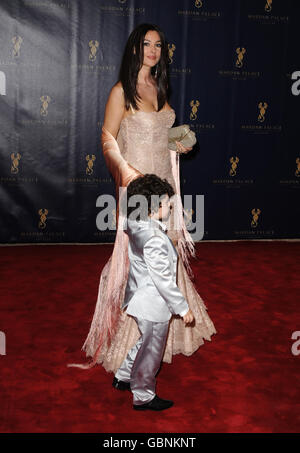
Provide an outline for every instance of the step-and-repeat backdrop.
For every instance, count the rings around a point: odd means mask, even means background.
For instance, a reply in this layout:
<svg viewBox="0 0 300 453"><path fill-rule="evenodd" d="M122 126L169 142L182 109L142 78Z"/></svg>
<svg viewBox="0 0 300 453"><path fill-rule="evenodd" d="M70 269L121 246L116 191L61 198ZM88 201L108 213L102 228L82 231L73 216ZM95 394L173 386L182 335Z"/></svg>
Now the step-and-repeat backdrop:
<svg viewBox="0 0 300 453"><path fill-rule="evenodd" d="M201 197L201 214L204 225L203 239L280 238L299 238L300 174L300 56L299 46L300 6L297 0L17 0L0 0L0 243L61 242L114 242L115 230L100 231L97 225L97 217L101 211L99 197L104 194L115 195L114 182L105 165L100 144L100 137L105 105L110 89L116 81L125 44L130 33L137 24L148 22L159 25L166 34L169 51L169 72L172 91L170 102L177 116L175 125L186 123L197 133L198 144L190 154L180 157L182 195L191 194L194 205L186 211L186 223L196 222L196 195Z"/></svg>

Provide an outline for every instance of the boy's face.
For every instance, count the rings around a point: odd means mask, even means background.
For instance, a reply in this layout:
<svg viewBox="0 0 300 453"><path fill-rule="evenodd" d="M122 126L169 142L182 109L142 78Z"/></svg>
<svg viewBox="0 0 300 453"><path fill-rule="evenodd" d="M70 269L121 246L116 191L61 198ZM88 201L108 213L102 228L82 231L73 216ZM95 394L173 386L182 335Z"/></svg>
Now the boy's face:
<svg viewBox="0 0 300 453"><path fill-rule="evenodd" d="M161 200L161 205L158 211L158 212L153 213L152 218L155 218L161 220L162 222L166 222L168 219L170 215L172 207L168 194L165 194L163 198Z"/></svg>

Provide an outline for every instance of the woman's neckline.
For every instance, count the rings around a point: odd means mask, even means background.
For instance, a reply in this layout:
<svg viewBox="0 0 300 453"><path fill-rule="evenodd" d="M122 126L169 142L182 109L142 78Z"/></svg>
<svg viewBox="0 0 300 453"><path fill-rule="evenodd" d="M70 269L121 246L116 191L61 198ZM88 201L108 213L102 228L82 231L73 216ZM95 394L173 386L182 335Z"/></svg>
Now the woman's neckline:
<svg viewBox="0 0 300 453"><path fill-rule="evenodd" d="M141 113L148 114L158 113L167 112L174 112L175 114L175 110L172 108L170 109L164 109L157 111L156 110L148 112L141 110L135 111L135 113L133 113L125 117L121 120L120 127L122 123L122 122L127 119Z"/></svg>

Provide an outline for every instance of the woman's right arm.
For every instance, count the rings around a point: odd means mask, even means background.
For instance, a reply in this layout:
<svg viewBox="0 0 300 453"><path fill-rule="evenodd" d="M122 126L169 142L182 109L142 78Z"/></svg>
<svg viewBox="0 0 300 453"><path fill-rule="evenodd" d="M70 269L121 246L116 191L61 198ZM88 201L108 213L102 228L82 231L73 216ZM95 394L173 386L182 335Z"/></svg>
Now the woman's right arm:
<svg viewBox="0 0 300 453"><path fill-rule="evenodd" d="M118 144L116 140L125 108L124 98L122 85L119 81L111 90L106 106L105 115L101 138L103 154L105 159L106 164L115 181L117 190L118 190L119 186L126 186L134 179L142 174L125 160L120 151Z"/></svg>
<svg viewBox="0 0 300 453"><path fill-rule="evenodd" d="M110 92L106 105L105 110L103 127L107 130L112 134L114 138L116 138L119 130L121 121L123 117L125 110L125 106L123 90L121 82L119 82L113 86Z"/></svg>

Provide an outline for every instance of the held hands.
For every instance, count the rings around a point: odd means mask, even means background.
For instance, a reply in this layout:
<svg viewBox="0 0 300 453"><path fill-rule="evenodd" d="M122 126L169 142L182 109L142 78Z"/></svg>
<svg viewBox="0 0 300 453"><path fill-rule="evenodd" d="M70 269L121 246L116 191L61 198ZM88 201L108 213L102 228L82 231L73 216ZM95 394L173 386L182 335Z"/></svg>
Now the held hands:
<svg viewBox="0 0 300 453"><path fill-rule="evenodd" d="M183 320L185 324L188 324L193 322L194 318L193 312L189 309L189 311L183 316Z"/></svg>
<svg viewBox="0 0 300 453"><path fill-rule="evenodd" d="M183 146L180 142L177 141L175 142L177 147L177 152L181 154L181 153L186 154L193 149L192 148L192 147L187 148Z"/></svg>

